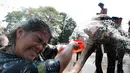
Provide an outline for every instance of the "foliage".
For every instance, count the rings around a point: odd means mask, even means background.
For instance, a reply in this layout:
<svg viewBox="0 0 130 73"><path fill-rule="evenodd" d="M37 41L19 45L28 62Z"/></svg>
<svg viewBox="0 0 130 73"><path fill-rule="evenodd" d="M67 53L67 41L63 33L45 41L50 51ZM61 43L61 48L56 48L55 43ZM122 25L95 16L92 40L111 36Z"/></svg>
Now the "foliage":
<svg viewBox="0 0 130 73"><path fill-rule="evenodd" d="M76 23L72 18L68 17L68 15L67 14L62 12L63 13L58 12L55 8L51 7L47 7L31 8L23 8L22 6L21 11L14 11L9 13L5 16L5 20L2 20L8 23L8 26L7 27L9 31L10 31L17 27L18 25L19 24L24 21L32 18L38 18L44 21L49 24L50 27L52 31L53 35L55 39L55 42L59 42L58 41L61 43L64 42L68 42L68 38L71 34L76 25Z"/></svg>

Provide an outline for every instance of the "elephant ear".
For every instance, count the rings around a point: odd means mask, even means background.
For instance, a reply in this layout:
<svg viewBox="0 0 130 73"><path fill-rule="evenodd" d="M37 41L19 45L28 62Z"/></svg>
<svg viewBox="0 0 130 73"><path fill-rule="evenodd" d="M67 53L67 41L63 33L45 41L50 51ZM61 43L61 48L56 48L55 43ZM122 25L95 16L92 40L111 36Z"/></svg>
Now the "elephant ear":
<svg viewBox="0 0 130 73"><path fill-rule="evenodd" d="M88 35L85 33L83 28L78 26L78 27L75 28L73 32L69 38L69 40L84 40L84 42L87 38L88 40Z"/></svg>

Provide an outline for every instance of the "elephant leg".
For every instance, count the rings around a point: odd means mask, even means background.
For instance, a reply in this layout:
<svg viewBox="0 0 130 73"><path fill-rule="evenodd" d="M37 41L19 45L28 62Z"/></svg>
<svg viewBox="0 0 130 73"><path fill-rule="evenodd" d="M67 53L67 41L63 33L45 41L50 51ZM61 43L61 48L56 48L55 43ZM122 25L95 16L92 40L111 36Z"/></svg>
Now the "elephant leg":
<svg viewBox="0 0 130 73"><path fill-rule="evenodd" d="M77 73L79 73L87 60L90 56L95 50L94 45L89 45L81 52L81 56L80 57L74 66L74 69L73 67L72 72Z"/></svg>
<svg viewBox="0 0 130 73"><path fill-rule="evenodd" d="M107 73L115 73L115 69L116 57L116 52L115 48L111 47L106 49L107 51L108 62Z"/></svg>
<svg viewBox="0 0 130 73"><path fill-rule="evenodd" d="M81 54L81 52L78 52L76 58L76 60L77 62Z"/></svg>
<svg viewBox="0 0 130 73"><path fill-rule="evenodd" d="M96 49L96 60L95 58L96 62L95 64L96 68L96 73L103 73L101 64L102 62L102 58L103 56L101 48L97 48L99 49Z"/></svg>
<svg viewBox="0 0 130 73"><path fill-rule="evenodd" d="M124 49L120 49L122 50L117 50L118 55L116 56L118 57L117 60L118 61L117 64L117 73L123 73L124 72L123 69L123 58L125 53Z"/></svg>
<svg viewBox="0 0 130 73"><path fill-rule="evenodd" d="M80 57L81 56L81 52L77 52L79 53L76 53L76 60L73 65L74 66Z"/></svg>

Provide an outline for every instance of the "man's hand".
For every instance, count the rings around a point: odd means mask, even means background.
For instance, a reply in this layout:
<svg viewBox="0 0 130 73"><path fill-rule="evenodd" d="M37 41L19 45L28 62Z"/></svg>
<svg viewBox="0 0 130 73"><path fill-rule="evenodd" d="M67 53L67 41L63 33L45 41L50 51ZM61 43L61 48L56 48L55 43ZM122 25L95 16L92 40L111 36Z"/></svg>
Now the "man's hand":
<svg viewBox="0 0 130 73"><path fill-rule="evenodd" d="M73 50L76 50L80 48L79 44L77 43L79 42L76 42L72 40L71 40L69 44L67 44L73 48Z"/></svg>
<svg viewBox="0 0 130 73"><path fill-rule="evenodd" d="M59 53L65 49L67 45L61 44L57 44L59 45L56 45L58 52Z"/></svg>
<svg viewBox="0 0 130 73"><path fill-rule="evenodd" d="M74 51L75 50L79 49L79 44L76 42L72 40L71 40L69 44L68 45L68 47L72 47ZM67 45L63 44L60 44L56 45L56 46L58 50L58 54L59 53L64 50L67 46Z"/></svg>

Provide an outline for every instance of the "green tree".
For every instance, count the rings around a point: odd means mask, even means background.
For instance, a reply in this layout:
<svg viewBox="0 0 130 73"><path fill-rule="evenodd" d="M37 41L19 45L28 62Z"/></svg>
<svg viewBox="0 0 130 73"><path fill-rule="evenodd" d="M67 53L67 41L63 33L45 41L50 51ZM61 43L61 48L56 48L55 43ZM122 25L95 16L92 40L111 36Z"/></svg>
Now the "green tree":
<svg viewBox="0 0 130 73"><path fill-rule="evenodd" d="M76 24L75 22L72 18L68 17L66 13L62 13L58 12L55 8L51 7L45 7L33 8L29 7L31 8L26 8L22 7L21 10L22 11L14 11L7 14L4 21L8 22L8 26L7 26L9 30L11 30L15 27L20 23L26 20L33 18L38 18L44 21L49 24L50 27L52 31L53 35L55 39L55 42L58 42L59 40L60 43L65 42L67 42L69 36L73 30L73 27L74 29ZM64 40L66 40L66 41L61 41L65 38L68 38ZM60 40L61 38L62 40Z"/></svg>
<svg viewBox="0 0 130 73"><path fill-rule="evenodd" d="M62 20L63 26L61 28L62 31L59 37L59 42L62 43L68 43L69 41L69 37L72 33L74 29L76 26L76 22L70 17L65 13L61 13L62 16L63 14L63 22Z"/></svg>
<svg viewBox="0 0 130 73"><path fill-rule="evenodd" d="M24 13L23 15L23 12L19 11L14 11L10 13L9 13L5 16L5 20L2 20L8 22L8 24L7 28L9 28L9 30L13 29L16 24L17 23L22 21Z"/></svg>

